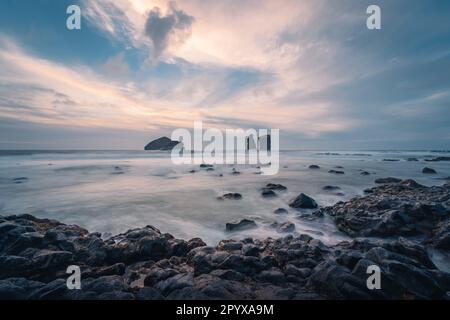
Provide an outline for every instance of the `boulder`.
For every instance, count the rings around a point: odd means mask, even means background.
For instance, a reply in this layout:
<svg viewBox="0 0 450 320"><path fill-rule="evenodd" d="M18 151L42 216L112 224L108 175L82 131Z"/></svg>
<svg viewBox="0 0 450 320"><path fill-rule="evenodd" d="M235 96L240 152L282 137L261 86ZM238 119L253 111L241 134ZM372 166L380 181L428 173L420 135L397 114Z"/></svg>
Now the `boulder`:
<svg viewBox="0 0 450 320"><path fill-rule="evenodd" d="M242 199L242 195L238 193L227 193L222 196L223 199L236 200L240 200Z"/></svg>
<svg viewBox="0 0 450 320"><path fill-rule="evenodd" d="M277 227L277 231L281 233L289 233L294 231L295 229L295 224L294 224L290 222L284 222Z"/></svg>
<svg viewBox="0 0 450 320"><path fill-rule="evenodd" d="M267 198L272 198L277 196L277 194L272 190L264 188L261 192L262 197Z"/></svg>
<svg viewBox="0 0 450 320"><path fill-rule="evenodd" d="M288 212L289 211L283 208L279 208L275 210L274 213L277 214L287 214Z"/></svg>
<svg viewBox="0 0 450 320"><path fill-rule="evenodd" d="M345 172L340 170L336 170L332 169L332 170L327 171L332 174L342 175L346 173Z"/></svg>
<svg viewBox="0 0 450 320"><path fill-rule="evenodd" d="M423 168L422 173L427 174L434 174L438 173L433 169L428 167L424 167L426 168Z"/></svg>
<svg viewBox="0 0 450 320"><path fill-rule="evenodd" d="M294 208L311 209L317 208L318 206L315 200L303 193L301 193L301 194L292 200L291 201L289 204L289 206Z"/></svg>
<svg viewBox="0 0 450 320"><path fill-rule="evenodd" d="M282 191L287 190L287 187L284 186L280 184L268 183L264 188L264 189L273 190Z"/></svg>
<svg viewBox="0 0 450 320"><path fill-rule="evenodd" d="M257 224L252 220L247 219L243 219L237 222L231 222L226 224L226 230L229 231L240 231L250 229L257 227Z"/></svg>
<svg viewBox="0 0 450 320"><path fill-rule="evenodd" d="M333 191L340 190L341 188L337 186L327 185L328 186L324 186L322 189L325 191Z"/></svg>
<svg viewBox="0 0 450 320"><path fill-rule="evenodd" d="M396 178L392 177L388 177L386 178L380 178L375 180L375 183L380 184L385 184L398 183L402 181L403 180Z"/></svg>

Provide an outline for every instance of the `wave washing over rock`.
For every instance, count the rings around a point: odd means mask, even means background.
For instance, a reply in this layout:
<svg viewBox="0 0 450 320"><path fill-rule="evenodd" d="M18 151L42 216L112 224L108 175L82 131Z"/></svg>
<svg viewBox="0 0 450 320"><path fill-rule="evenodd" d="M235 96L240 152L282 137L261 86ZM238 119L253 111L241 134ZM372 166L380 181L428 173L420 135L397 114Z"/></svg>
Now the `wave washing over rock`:
<svg viewBox="0 0 450 320"><path fill-rule="evenodd" d="M99 233L91 233L80 227L26 215L0 217L0 299L394 299L450 299L450 279L448 263L450 255L450 185L427 187L410 180L385 184L365 191L368 195L317 210L310 216L302 216L298 219L323 219L326 214L333 218L338 228L354 239L329 246L307 235L289 236L277 239L254 240L250 238L239 241L225 239L215 247L207 246L199 237L188 241L177 239L150 226L131 230L103 241ZM77 264L81 268L82 290L68 290L66 284L66 267ZM369 290L366 283L368 276L367 267L371 265L378 265L381 270L381 290Z"/></svg>

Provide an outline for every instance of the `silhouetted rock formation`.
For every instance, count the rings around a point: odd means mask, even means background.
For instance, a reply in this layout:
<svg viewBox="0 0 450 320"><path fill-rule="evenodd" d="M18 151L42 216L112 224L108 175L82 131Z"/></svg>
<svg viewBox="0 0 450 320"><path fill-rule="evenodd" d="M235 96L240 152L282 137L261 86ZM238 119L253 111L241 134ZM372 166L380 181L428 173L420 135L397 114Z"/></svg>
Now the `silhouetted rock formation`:
<svg viewBox="0 0 450 320"><path fill-rule="evenodd" d="M167 150L171 150L179 143L178 141L174 141L166 137L162 137L152 141L146 145L144 149L148 151L160 150L162 151Z"/></svg>

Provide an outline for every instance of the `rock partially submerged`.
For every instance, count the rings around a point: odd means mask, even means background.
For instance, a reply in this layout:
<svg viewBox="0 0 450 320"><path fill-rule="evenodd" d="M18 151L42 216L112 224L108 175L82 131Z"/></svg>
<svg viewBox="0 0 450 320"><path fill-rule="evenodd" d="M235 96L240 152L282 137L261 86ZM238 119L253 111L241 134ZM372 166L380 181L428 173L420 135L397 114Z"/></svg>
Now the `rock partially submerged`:
<svg viewBox="0 0 450 320"><path fill-rule="evenodd" d="M441 187L427 187L419 184L413 180L405 180L398 183L385 184L371 189L368 196L353 199L345 203L340 202L333 206L320 209L315 215L321 215L326 214L333 217L338 228L349 235L355 237L360 236L369 237L376 236L380 237L403 236L425 236L430 237L439 224L450 217L450 185L445 185Z"/></svg>
<svg viewBox="0 0 450 320"><path fill-rule="evenodd" d="M320 169L320 166L318 165L311 165L310 164L309 169Z"/></svg>
<svg viewBox="0 0 450 320"><path fill-rule="evenodd" d="M287 190L287 187L284 186L280 184L269 183L263 188L265 189L281 191Z"/></svg>
<svg viewBox="0 0 450 320"><path fill-rule="evenodd" d="M423 168L422 173L427 174L434 174L438 173L433 169L428 167L424 167L426 168Z"/></svg>
<svg viewBox="0 0 450 320"><path fill-rule="evenodd" d="M231 222L226 224L226 230L229 231L239 231L251 229L257 227L256 223L252 220L246 219L242 219L242 220L235 222Z"/></svg>
<svg viewBox="0 0 450 320"><path fill-rule="evenodd" d="M274 213L277 214L287 214L288 212L289 211L283 208L279 208L275 210Z"/></svg>
<svg viewBox="0 0 450 320"><path fill-rule="evenodd" d="M337 186L329 185L325 186L322 189L325 191L333 191L340 190L341 188Z"/></svg>
<svg viewBox="0 0 450 320"><path fill-rule="evenodd" d="M225 194L221 197L219 197L219 200L227 199L230 200L240 200L242 199L242 195L239 193L227 193Z"/></svg>
<svg viewBox="0 0 450 320"><path fill-rule="evenodd" d="M345 172L340 170L336 170L332 169L332 170L327 171L332 174L341 175L345 174Z"/></svg>
<svg viewBox="0 0 450 320"><path fill-rule="evenodd" d="M26 177L19 177L17 178L13 178L12 181L16 184L20 184L28 181L29 179Z"/></svg>
<svg viewBox="0 0 450 320"><path fill-rule="evenodd" d="M385 184L398 183L402 181L403 180L396 178L392 177L388 177L386 178L380 178L375 180L375 183L380 184Z"/></svg>
<svg viewBox="0 0 450 320"><path fill-rule="evenodd" d="M277 194L272 190L267 188L263 188L261 192L262 197L267 198L273 198L277 196Z"/></svg>
<svg viewBox="0 0 450 320"><path fill-rule="evenodd" d="M450 157L446 156L439 156L441 157L437 157L430 159L425 159L425 161L430 162L435 162L446 161L450 161Z"/></svg>
<svg viewBox="0 0 450 320"><path fill-rule="evenodd" d="M317 208L318 206L315 200L303 193L301 193L301 194L292 200L291 201L289 204L289 206L294 208L311 209Z"/></svg>
<svg viewBox="0 0 450 320"><path fill-rule="evenodd" d="M174 141L166 137L162 137L152 141L146 145L144 149L148 151L162 151L171 150L177 145L181 142L177 141Z"/></svg>

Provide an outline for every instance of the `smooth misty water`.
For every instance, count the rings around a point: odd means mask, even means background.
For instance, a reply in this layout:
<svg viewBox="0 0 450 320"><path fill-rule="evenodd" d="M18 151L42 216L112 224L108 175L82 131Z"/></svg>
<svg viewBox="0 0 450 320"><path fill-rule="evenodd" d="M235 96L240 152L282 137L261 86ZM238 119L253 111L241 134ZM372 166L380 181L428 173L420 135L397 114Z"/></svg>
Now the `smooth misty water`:
<svg viewBox="0 0 450 320"><path fill-rule="evenodd" d="M438 185L445 182L441 179L450 175L450 162L424 162L423 159L448 154L427 152L341 152L330 154L314 151L282 152L280 156L280 173L275 176L263 176L255 174L258 170L253 166L237 166L241 175L231 175L232 166L218 166L214 172L199 170L198 165L174 166L168 153L117 151L93 152L37 152L19 153L0 152L0 215L29 213L39 217L56 219L68 224L77 224L91 231L98 231L107 236L150 224L177 237L186 239L198 237L213 245L222 239L228 238L281 236L268 226L274 221L293 221L296 225L296 233L307 233L328 243L333 243L346 238L330 223L304 222L295 218L300 212L292 209L286 216L274 215L273 211L279 207L288 208L287 201L302 192L312 196L322 207L363 194L364 189L374 185L373 181L379 177L412 178L425 185ZM251 217L258 222L259 229L230 234L224 231L227 221ZM288 187L287 192L279 192L279 197L271 200L263 199L260 190L267 182L280 183ZM240 192L244 198L239 201L220 201L215 198L227 192ZM337 185L345 195L341 196L321 190L324 185ZM328 170L341 165L346 174L342 176L330 174ZM426 165L439 171L437 175L425 175L420 172ZM23 183L14 183L13 178L28 177ZM320 170L307 169L310 164L317 164L321 166ZM406 162L407 157L418 157L420 162ZM361 176L360 169L375 173L369 176ZM382 159L402 159L398 162L386 162ZM188 173L195 168L197 173Z"/></svg>

